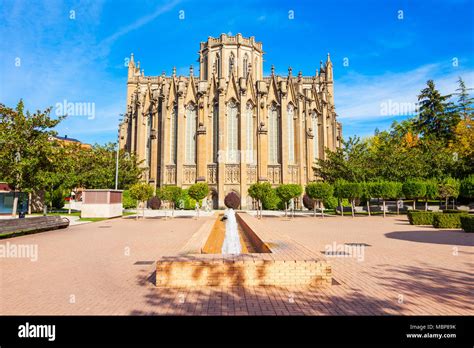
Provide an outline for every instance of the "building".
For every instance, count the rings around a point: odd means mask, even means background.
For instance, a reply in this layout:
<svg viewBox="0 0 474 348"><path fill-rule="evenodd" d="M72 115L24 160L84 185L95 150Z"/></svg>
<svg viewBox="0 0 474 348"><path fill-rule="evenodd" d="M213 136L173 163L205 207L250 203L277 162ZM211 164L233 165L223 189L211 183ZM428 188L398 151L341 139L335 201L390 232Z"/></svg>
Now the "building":
<svg viewBox="0 0 474 348"><path fill-rule="evenodd" d="M51 141L56 141L63 146L73 145L77 145L84 149L90 149L91 145L86 143L82 143L82 142L74 138L69 138L66 134L64 137L58 136L53 136L48 139Z"/></svg>
<svg viewBox="0 0 474 348"><path fill-rule="evenodd" d="M241 35L231 36L223 34L216 38L209 37L207 42L201 42L199 53L199 71L196 76L191 65L188 76L177 76L175 67L171 76L146 76L132 55L128 67L127 96L127 110L123 121L120 125L120 147L136 154L145 163L144 179L156 186L175 185L185 188L199 181L206 181L212 187L214 206L222 207L225 195L233 190L240 195L242 208L250 207L251 199L247 195L248 186L256 182L267 181L276 186L282 183L298 183L303 185L315 179L312 168L316 159L325 157L325 147L333 150L341 145L341 124L337 122L334 103L333 68L329 54L325 63L320 63L319 72L310 77L302 76L301 71L295 77L290 67L286 76L276 75L272 66L270 76L263 76L263 54L262 43L255 41L255 37L246 38Z"/></svg>

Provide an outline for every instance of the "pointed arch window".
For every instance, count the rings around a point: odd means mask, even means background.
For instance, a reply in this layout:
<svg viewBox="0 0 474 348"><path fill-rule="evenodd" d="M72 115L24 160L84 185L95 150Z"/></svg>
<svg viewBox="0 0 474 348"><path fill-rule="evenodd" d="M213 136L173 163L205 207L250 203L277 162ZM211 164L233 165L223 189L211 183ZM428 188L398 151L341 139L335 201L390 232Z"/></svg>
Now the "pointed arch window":
<svg viewBox="0 0 474 348"><path fill-rule="evenodd" d="M221 77L221 67L220 56L218 52L216 55L215 63L215 67L218 79L219 78Z"/></svg>
<svg viewBox="0 0 474 348"><path fill-rule="evenodd" d="M254 147L254 136L255 138L254 129L254 108L252 104L251 103L247 103L246 108L246 149L247 153L246 160L247 158L247 163L251 164L255 164Z"/></svg>
<svg viewBox="0 0 474 348"><path fill-rule="evenodd" d="M237 105L232 99L228 104L227 111L227 135L226 133L227 141L227 163L238 163L238 118Z"/></svg>
<svg viewBox="0 0 474 348"><path fill-rule="evenodd" d="M294 111L294 106L290 103L287 108L287 121L288 143L288 163L291 164L295 164L295 142Z"/></svg>
<svg viewBox="0 0 474 348"><path fill-rule="evenodd" d="M196 106L191 103L186 108L186 129L185 144L186 142L185 151L185 164L196 164L196 133L197 113Z"/></svg>
<svg viewBox="0 0 474 348"><path fill-rule="evenodd" d="M268 113L268 135L269 157L269 164L279 164L279 140L280 136L279 132L280 132L278 124L278 120L279 118L277 105L274 102L270 107Z"/></svg>
<svg viewBox="0 0 474 348"><path fill-rule="evenodd" d="M319 153L318 134L318 116L316 112L317 111L313 111L311 116L313 135L313 159L315 160L319 158Z"/></svg>
<svg viewBox="0 0 474 348"><path fill-rule="evenodd" d="M170 122L170 127L169 125L170 133L170 148L169 159L171 164L176 164L176 158L177 136L177 107L178 106L174 105L171 107Z"/></svg>
<svg viewBox="0 0 474 348"><path fill-rule="evenodd" d="M245 54L243 60L243 77L246 78L248 73L248 56L249 55Z"/></svg>

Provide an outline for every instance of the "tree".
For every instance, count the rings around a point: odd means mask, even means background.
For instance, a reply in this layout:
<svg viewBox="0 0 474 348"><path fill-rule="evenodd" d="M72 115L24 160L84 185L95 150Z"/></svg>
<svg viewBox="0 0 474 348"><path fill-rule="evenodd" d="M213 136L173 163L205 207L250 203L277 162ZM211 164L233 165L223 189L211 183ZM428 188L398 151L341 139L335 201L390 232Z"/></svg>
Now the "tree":
<svg viewBox="0 0 474 348"><path fill-rule="evenodd" d="M416 200L425 196L426 192L426 186L423 181L415 180L409 180L404 183L403 184L402 188L404 196L409 199L413 199L413 210L417 209L416 208Z"/></svg>
<svg viewBox="0 0 474 348"><path fill-rule="evenodd" d="M188 191L189 196L195 200L196 200L197 204L197 215L199 218L199 209L201 202L201 200L205 198L209 193L209 188L207 183L196 183L191 186Z"/></svg>
<svg viewBox="0 0 474 348"><path fill-rule="evenodd" d="M425 197L424 195L425 201L425 211L429 210L428 209L428 199L435 199L439 197L438 187L438 183L435 179L425 180Z"/></svg>
<svg viewBox="0 0 474 348"><path fill-rule="evenodd" d="M288 204L290 200L295 198L301 196L301 195L303 191L301 185L295 184L280 184L276 189L276 193L277 195L284 204L285 208L285 218L287 215Z"/></svg>
<svg viewBox="0 0 474 348"><path fill-rule="evenodd" d="M474 112L473 103L474 105L474 98L470 96L469 92L473 90L473 88L467 88L463 79L460 76L457 82L459 86L454 94L458 96L456 107L456 110L462 120L472 119L472 116Z"/></svg>
<svg viewBox="0 0 474 348"><path fill-rule="evenodd" d="M145 209L144 202L151 198L153 195L153 186L152 188L149 184L143 183L136 183L130 187L130 196L137 201L137 210L139 207L139 203L142 202L142 207L143 217L144 219L144 211ZM137 211L136 219L138 220L138 213Z"/></svg>
<svg viewBox="0 0 474 348"><path fill-rule="evenodd" d="M324 217L324 204L320 203L333 195L334 188L330 184L322 182L314 182L308 184L305 189L307 195L312 199L316 200L320 206L322 217ZM314 216L316 216L316 204L314 204Z"/></svg>
<svg viewBox="0 0 474 348"><path fill-rule="evenodd" d="M460 181L450 177L447 177L440 181L438 185L439 195L441 198L445 199L445 207L447 210L448 206L448 202L449 198L453 198L453 210L454 208L454 199L458 197L460 190Z"/></svg>
<svg viewBox="0 0 474 348"><path fill-rule="evenodd" d="M460 195L463 197L471 200L474 199L474 174L473 174L468 177L463 179L460 184Z"/></svg>
<svg viewBox="0 0 474 348"><path fill-rule="evenodd" d="M171 215L174 218L175 202L179 200L182 195L182 190L180 187L174 186L165 186L161 188L157 194L161 199L168 202L172 210Z"/></svg>
<svg viewBox="0 0 474 348"><path fill-rule="evenodd" d="M369 156L370 154L367 149L367 141L362 141L357 137L351 138L346 141L342 140L343 146L335 151L330 151L327 149L327 159L318 159L316 165L313 169L316 175L322 178L324 182L333 183L340 178L347 181L365 181L373 175L372 170L371 172L372 167Z"/></svg>
<svg viewBox="0 0 474 348"><path fill-rule="evenodd" d="M441 95L437 89L433 80L427 80L427 87L423 89L418 97L419 105L419 114L415 124L417 130L425 137L433 137L439 139L448 140L452 138L452 131L453 129L459 121L459 116L455 111L454 106L447 101L451 98L451 95Z"/></svg>
<svg viewBox="0 0 474 348"><path fill-rule="evenodd" d="M261 183L255 183L251 185L248 189L248 195L257 201L257 218L262 218L262 203L264 199L270 195L273 189L272 188L271 184L267 182L262 182L264 183L259 182ZM259 213L260 210L260 215Z"/></svg>
<svg viewBox="0 0 474 348"><path fill-rule="evenodd" d="M361 197L363 193L362 186L360 183L355 182L351 182L339 181L335 186L334 193L340 200L342 203L342 199L345 198L349 199L351 203L351 207L352 217L355 217L354 208L355 204L355 200ZM341 202L341 215L343 215L343 208Z"/></svg>
<svg viewBox="0 0 474 348"><path fill-rule="evenodd" d="M404 197L403 190L403 184L400 182L393 182L395 195L393 198L397 200L397 214L398 216L400 212L400 208L399 203L402 202L402 203L404 202L400 200Z"/></svg>
<svg viewBox="0 0 474 348"><path fill-rule="evenodd" d="M41 179L37 176L49 168L53 162L50 138L57 134L52 130L65 117L58 117L56 120L50 117L51 108L41 111L39 110L32 114L28 111L24 112L24 104L21 99L15 109L7 107L3 104L0 104L0 178L11 186L16 192L23 190L30 192L41 188ZM18 197L15 193L12 215L16 215L18 201Z"/></svg>

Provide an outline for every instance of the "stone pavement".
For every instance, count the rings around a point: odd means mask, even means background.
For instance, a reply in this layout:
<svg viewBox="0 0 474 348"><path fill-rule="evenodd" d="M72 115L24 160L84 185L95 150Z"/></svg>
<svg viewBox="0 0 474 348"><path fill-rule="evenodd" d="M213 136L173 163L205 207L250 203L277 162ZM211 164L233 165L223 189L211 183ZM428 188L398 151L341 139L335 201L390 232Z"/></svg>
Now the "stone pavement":
<svg viewBox="0 0 474 348"><path fill-rule="evenodd" d="M61 230L3 240L0 244L38 245L38 259L35 263L26 258L0 257L0 314L73 314L96 315L100 314L175 315L340 315L434 314L473 315L474 253L474 235L457 230L436 230L430 227L410 226L404 217L334 217L318 218L298 216L290 221L274 215L255 222L286 235L316 252L328 252L326 256L333 265L334 285L322 288L298 287L203 287L166 289L154 287L154 262L159 256L176 254L200 226L211 217L202 217L197 220L189 216L166 220L157 217L136 221L132 218L116 219L74 226Z"/></svg>

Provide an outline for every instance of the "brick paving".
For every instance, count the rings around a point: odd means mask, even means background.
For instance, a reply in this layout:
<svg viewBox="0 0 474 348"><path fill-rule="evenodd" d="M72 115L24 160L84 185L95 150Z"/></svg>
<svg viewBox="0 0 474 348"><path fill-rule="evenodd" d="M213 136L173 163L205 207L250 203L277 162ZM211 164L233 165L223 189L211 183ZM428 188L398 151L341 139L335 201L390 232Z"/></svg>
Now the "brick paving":
<svg viewBox="0 0 474 348"><path fill-rule="evenodd" d="M457 230L436 230L430 227L410 226L404 217L328 217L323 219L306 216L288 220L272 215L254 223L287 236L317 253L325 251L327 245L364 245L363 257L326 256L333 266L333 285L329 287L220 287L158 288L154 286L154 263L160 256L177 254L197 229L212 217L203 217L197 220L190 217L182 217L169 220L154 218L139 221L129 218L72 226L65 230L53 231L0 241L0 244L32 244L38 246L38 260L33 262L25 258L0 258L0 314L128 315L327 315L415 315L432 314L473 315L474 253L474 235Z"/></svg>

